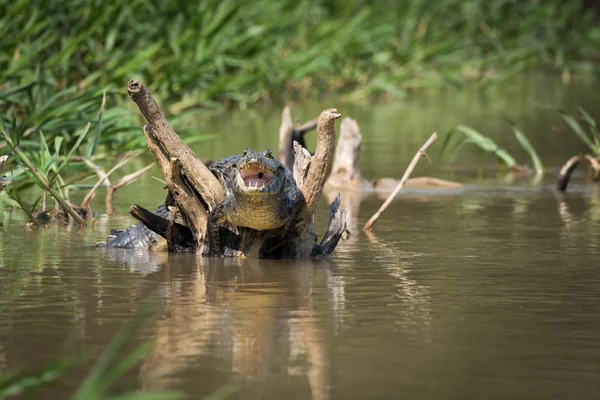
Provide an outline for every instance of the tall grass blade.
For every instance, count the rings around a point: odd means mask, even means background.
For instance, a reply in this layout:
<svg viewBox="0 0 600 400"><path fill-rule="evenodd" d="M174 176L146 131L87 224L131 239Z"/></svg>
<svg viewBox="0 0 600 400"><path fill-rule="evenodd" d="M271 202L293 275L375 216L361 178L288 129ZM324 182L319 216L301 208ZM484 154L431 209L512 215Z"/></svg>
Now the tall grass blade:
<svg viewBox="0 0 600 400"><path fill-rule="evenodd" d="M139 346L131 353L119 361L117 359L124 349L128 342L132 339L134 334L149 313L149 304L144 304L113 339L108 346L100 356L92 370L74 395L73 400L88 400L103 399L114 380L126 372L142 360L143 356L151 349L151 345L147 342Z"/></svg>
<svg viewBox="0 0 600 400"><path fill-rule="evenodd" d="M575 133L579 137L581 141L591 149L594 149L594 144L583 128L576 119L572 116L563 111L559 110L562 117L569 126Z"/></svg>
<svg viewBox="0 0 600 400"><path fill-rule="evenodd" d="M516 137L523 149L528 153L533 164L537 174L542 174L544 170L544 167L538 154L522 130L518 128L515 124L509 121Z"/></svg>

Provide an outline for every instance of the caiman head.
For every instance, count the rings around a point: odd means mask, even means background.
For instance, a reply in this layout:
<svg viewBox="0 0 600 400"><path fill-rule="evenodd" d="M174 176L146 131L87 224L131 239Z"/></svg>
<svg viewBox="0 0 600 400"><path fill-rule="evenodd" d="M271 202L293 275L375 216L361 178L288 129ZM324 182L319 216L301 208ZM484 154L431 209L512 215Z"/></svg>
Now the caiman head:
<svg viewBox="0 0 600 400"><path fill-rule="evenodd" d="M274 159L270 150L265 150L258 152L251 149L246 149L239 160L235 164L233 170L233 193L238 194L254 196L274 195L280 192L284 186L285 174L285 167L278 161Z"/></svg>

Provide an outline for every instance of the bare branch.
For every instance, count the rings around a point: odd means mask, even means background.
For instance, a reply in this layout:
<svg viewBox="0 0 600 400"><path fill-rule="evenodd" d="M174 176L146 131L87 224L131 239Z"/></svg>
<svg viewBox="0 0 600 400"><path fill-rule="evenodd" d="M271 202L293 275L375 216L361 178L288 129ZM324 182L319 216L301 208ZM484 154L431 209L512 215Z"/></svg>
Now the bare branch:
<svg viewBox="0 0 600 400"><path fill-rule="evenodd" d="M577 155L570 158L561 168L558 177L557 186L559 191L566 191L571 175L582 160L582 156Z"/></svg>
<svg viewBox="0 0 600 400"><path fill-rule="evenodd" d="M137 105L147 121L156 139L164 150L165 156L179 159L181 168L185 173L186 177L208 206L210 212L216 205L223 201L224 195L222 187L218 180L196 156L189 146L183 142L169 124L161 109L148 90L142 83L132 78L128 85L128 92L130 96Z"/></svg>
<svg viewBox="0 0 600 400"><path fill-rule="evenodd" d="M145 167L130 174L124 176L118 181L116 183L109 186L105 199L106 212L110 215L114 212L113 205L113 198L116 191L122 187L134 182L140 177L147 171L154 166L154 162Z"/></svg>
<svg viewBox="0 0 600 400"><path fill-rule="evenodd" d="M419 160L422 156L426 156L425 152L428 148L437 138L437 133L434 132L431 136L423 145L415 155L412 160L399 183L392 193L386 200L376 213L370 218L363 228L364 232L370 230L372 226L397 195L400 191L408 179L415 167Z"/></svg>
<svg viewBox="0 0 600 400"><path fill-rule="evenodd" d="M82 202L81 207L86 210L90 210L91 203L96 195L97 190L108 178L112 173L124 165L132 159L130 158L125 158L120 161L112 168L106 173L101 170L99 166L97 170L96 169L97 174L101 176L97 183L92 187ZM99 172L102 171L102 174Z"/></svg>
<svg viewBox="0 0 600 400"><path fill-rule="evenodd" d="M292 136L294 127L290 107L286 105L282 112L282 119L279 131L279 146L277 158L284 165L291 170L293 166L293 159Z"/></svg>

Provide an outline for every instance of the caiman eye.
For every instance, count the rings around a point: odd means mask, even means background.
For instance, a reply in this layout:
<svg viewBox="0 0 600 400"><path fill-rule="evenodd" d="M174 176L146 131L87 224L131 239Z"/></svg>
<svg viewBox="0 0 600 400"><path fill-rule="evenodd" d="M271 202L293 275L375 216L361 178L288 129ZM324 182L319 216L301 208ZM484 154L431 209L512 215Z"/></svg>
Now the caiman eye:
<svg viewBox="0 0 600 400"><path fill-rule="evenodd" d="M273 156L271 150L267 149L266 152L266 156L272 159L273 159Z"/></svg>
<svg viewBox="0 0 600 400"><path fill-rule="evenodd" d="M247 156L248 153L247 150L244 150L242 156Z"/></svg>

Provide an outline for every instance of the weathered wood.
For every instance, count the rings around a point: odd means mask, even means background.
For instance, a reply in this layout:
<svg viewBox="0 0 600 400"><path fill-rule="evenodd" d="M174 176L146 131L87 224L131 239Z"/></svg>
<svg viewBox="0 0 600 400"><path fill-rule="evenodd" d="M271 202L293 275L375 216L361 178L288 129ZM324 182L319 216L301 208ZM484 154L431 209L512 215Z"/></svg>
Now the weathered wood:
<svg viewBox="0 0 600 400"><path fill-rule="evenodd" d="M330 171L335 145L335 120L342 116L334 109L327 109L320 114L317 124L317 140L315 152L304 183L302 186L301 191L306 201L306 205L301 214L301 221L298 226L300 233L307 225L314 214L319 196L321 195L325 181Z"/></svg>
<svg viewBox="0 0 600 400"><path fill-rule="evenodd" d="M279 146L277 158L287 168L291 170L294 162L293 157L293 150L292 146L293 140L292 136L294 127L290 107L286 105L282 112L282 118L279 133Z"/></svg>
<svg viewBox="0 0 600 400"><path fill-rule="evenodd" d="M153 131L149 125L145 125L144 129L149 149L157 159L165 178L170 194L177 205L182 212L190 230L192 231L194 238L194 252L200 247L206 236L208 214L203 204L189 185L182 175L177 158L171 158L169 161L162 151L160 144Z"/></svg>
<svg viewBox="0 0 600 400"><path fill-rule="evenodd" d="M570 158L560 169L557 182L557 186L559 191L566 191L569 182L572 174L579 164L583 161L587 161L589 165L593 172L592 179L598 180L600 176L600 161L596 158L590 155L577 155Z"/></svg>
<svg viewBox="0 0 600 400"><path fill-rule="evenodd" d="M149 123L144 128L148 147L157 160L165 177L170 197L168 219L133 205L131 213L150 229L167 240L169 251L185 251L211 254L211 249L206 239L208 212L222 202L224 189L219 181L179 138L169 125L159 106L145 87L133 79L129 84L128 91ZM319 246L312 222L314 211L332 160L335 141L335 120L340 116L335 109L324 110L317 123L317 149L314 157L296 143L299 164L296 173L300 189L306 201L298 213L300 221L293 229L281 228L268 231L260 231L226 224L219 228L224 255L238 257L279 258L307 258L313 255L329 255L339 240L341 226L345 228L345 213L339 209L339 200L332 205L330 229ZM286 159L288 163L294 161L294 145L292 140L294 133L302 135L316 125L312 120L301 126L293 126L289 108L285 108L280 136L288 142L284 153L291 156ZM179 214L181 221L175 220Z"/></svg>
<svg viewBox="0 0 600 400"><path fill-rule="evenodd" d="M330 214L328 228L318 247L315 247L312 254L313 257L320 256L327 256L331 254L336 247L343 234L347 231L346 218L346 209L340 209L340 197L339 193L330 206Z"/></svg>
<svg viewBox="0 0 600 400"><path fill-rule="evenodd" d="M282 117L279 132L279 145L277 159L290 170L292 170L294 163L294 150L293 143L298 142L302 147L306 147L304 137L309 131L314 130L317 126L318 118L301 124L294 124L292 119L290 107L286 105L282 112Z"/></svg>
<svg viewBox="0 0 600 400"><path fill-rule="evenodd" d="M154 162L130 174L124 176L115 183L109 185L105 199L106 212L110 215L114 213L113 202L114 195L116 191L122 187L134 182L140 177L147 171L154 166Z"/></svg>
<svg viewBox="0 0 600 400"><path fill-rule="evenodd" d="M327 188L338 189L344 189L353 188L359 190L370 190L372 185L368 180L362 178L360 171L359 163L362 137L357 122L349 117L345 117L342 122L340 130L340 135L337 143L332 170L325 184Z"/></svg>
<svg viewBox="0 0 600 400"><path fill-rule="evenodd" d="M208 205L208 211L212 210L216 205L223 201L224 195L223 190L218 180L196 156L189 146L182 141L177 134L171 127L159 106L152 96L147 88L139 81L132 79L128 84L128 93L140 110L147 121L154 135L160 144L166 158L178 158L181 168L197 193L201 195L203 201Z"/></svg>
<svg viewBox="0 0 600 400"><path fill-rule="evenodd" d="M293 142L294 150L294 158L293 175L297 185L300 189L304 184L305 180L312 161L312 157L308 151L302 145L297 142Z"/></svg>
<svg viewBox="0 0 600 400"><path fill-rule="evenodd" d="M430 137L423 145L415 155L412 160L399 183L392 193L373 216L368 221L363 228L364 231L370 230L372 226L377 220L384 210L388 207L391 202L397 195L400 191L408 179L415 167L421 157L427 157L425 152L428 148L437 138L437 133L434 132Z"/></svg>

